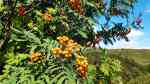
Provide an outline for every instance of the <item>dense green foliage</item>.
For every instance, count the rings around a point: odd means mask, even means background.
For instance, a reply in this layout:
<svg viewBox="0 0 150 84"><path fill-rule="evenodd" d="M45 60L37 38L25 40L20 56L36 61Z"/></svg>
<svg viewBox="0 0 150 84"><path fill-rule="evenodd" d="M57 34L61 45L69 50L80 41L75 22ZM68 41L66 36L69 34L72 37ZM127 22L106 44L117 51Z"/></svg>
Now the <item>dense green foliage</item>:
<svg viewBox="0 0 150 84"><path fill-rule="evenodd" d="M85 54L84 53L88 50L87 46L94 47L102 41L106 44L110 43L113 44L113 41L124 39L128 42L127 34L131 32L131 28L135 28L140 25L141 21L137 20L133 21L134 26L128 23L129 16L136 1L137 0L121 0L123 1L115 0L106 1L104 0L0 0L0 60L1 67L0 83L5 84L61 84L98 84L100 81L109 84L110 82L115 84L118 80L121 84L121 79L119 75L122 68L120 61L114 58L110 58L105 49L101 49L102 53L97 60L93 65L88 62ZM102 30L94 32L97 27L97 20L94 19L95 16L105 16L106 23L97 28ZM123 20L127 20L127 24L112 22L111 19L116 16L120 19L120 16Z"/></svg>

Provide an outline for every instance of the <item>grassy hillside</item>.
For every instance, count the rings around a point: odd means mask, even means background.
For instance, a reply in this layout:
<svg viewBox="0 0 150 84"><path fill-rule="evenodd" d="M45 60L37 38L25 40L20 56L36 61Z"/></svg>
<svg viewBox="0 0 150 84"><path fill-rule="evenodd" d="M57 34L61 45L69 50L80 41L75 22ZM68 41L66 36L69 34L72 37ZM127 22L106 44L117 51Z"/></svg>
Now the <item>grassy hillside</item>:
<svg viewBox="0 0 150 84"><path fill-rule="evenodd" d="M136 49L110 49L112 50L108 50L108 55L114 58L116 58L120 59L120 60L122 63L123 69L121 73L121 74L123 78L124 83L128 84L128 81L130 81L130 84L137 84L139 83L134 83L134 79L133 81L134 78L136 82L138 79L143 77L144 76L145 78L145 75L149 74L150 70L150 50L146 50L140 49L142 50ZM90 63L94 63L100 60L98 60L98 59L101 54L100 50L98 49L90 49L86 51L86 55L88 56ZM147 80L141 79L142 82L144 80L145 81ZM149 80L147 84L150 84L150 82ZM146 78L149 79L150 81L150 78Z"/></svg>
<svg viewBox="0 0 150 84"><path fill-rule="evenodd" d="M150 57L150 50L146 49L113 49L111 50L110 50L107 52L111 55L115 55L119 56L117 55L121 56L131 59L132 59L137 63L138 63L142 65L149 65L150 63L150 59L149 61Z"/></svg>

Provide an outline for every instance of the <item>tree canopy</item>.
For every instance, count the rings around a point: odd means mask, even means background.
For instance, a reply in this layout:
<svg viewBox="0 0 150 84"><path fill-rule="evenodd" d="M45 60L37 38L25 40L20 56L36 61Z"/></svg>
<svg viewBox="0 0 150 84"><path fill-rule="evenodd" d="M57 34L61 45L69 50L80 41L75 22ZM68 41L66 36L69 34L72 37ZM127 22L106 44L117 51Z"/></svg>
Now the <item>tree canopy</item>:
<svg viewBox="0 0 150 84"><path fill-rule="evenodd" d="M105 50L103 50L102 57L98 60L100 60L98 67L95 63L95 66L88 63L87 58L84 53L88 47L95 47L101 40L106 44L110 43L112 44L116 41L122 39L129 41L127 34L131 32L131 28L141 28L142 19L140 14L134 21L129 22L130 15L133 14L134 6L137 1L135 0L0 0L0 55L2 59L0 61L2 72L0 78L3 84L17 83L24 84L73 84L97 84L99 79L103 79L107 81L108 84L115 77L116 77L121 70L121 65L119 60L109 58ZM95 17L104 17L105 23L97 27L98 21ZM112 21L112 17L121 18L127 22L119 22ZM100 29L99 31L95 31L96 29ZM98 81L92 81L96 79Z"/></svg>

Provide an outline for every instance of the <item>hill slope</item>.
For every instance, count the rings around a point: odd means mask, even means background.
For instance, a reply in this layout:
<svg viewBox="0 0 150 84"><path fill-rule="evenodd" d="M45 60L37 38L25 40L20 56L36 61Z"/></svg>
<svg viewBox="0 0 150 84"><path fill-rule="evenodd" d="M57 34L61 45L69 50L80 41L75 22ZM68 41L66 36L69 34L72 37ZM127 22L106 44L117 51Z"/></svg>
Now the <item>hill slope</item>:
<svg viewBox="0 0 150 84"><path fill-rule="evenodd" d="M119 55L133 60L137 63L141 64L142 65L146 65L150 64L150 59L149 61L150 57L150 50L146 49L111 49L113 50L108 50L108 53L111 55L117 55L118 56Z"/></svg>
<svg viewBox="0 0 150 84"><path fill-rule="evenodd" d="M148 74L148 71L146 70L150 70L150 67L147 66L150 66L150 50L146 50L132 49L111 49L113 50L108 50L108 54L110 57L117 58L122 62L123 70L121 74L124 80L123 80L125 84L128 81L132 80L130 79L139 78L137 77L142 76ZM101 54L100 50L98 49L90 49L86 51L86 55L88 56L90 63L95 63L93 62L98 61L98 59Z"/></svg>

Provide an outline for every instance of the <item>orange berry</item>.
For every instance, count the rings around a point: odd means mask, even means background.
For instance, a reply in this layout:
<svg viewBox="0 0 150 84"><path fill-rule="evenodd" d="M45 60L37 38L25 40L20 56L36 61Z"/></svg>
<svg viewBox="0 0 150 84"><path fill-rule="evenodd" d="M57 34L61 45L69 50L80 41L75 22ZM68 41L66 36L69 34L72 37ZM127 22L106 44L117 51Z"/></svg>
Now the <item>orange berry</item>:
<svg viewBox="0 0 150 84"><path fill-rule="evenodd" d="M69 48L65 48L65 51L67 51L67 53L72 53L73 51L72 47L67 47Z"/></svg>
<svg viewBox="0 0 150 84"><path fill-rule="evenodd" d="M71 44L75 42L73 40L69 40L68 43L69 44Z"/></svg>
<svg viewBox="0 0 150 84"><path fill-rule="evenodd" d="M28 61L28 64L32 64L32 61Z"/></svg>
<svg viewBox="0 0 150 84"><path fill-rule="evenodd" d="M78 58L76 61L77 66L78 65L82 64L81 63L81 62Z"/></svg>
<svg viewBox="0 0 150 84"><path fill-rule="evenodd" d="M31 55L30 60L31 62L35 62L36 61L41 60L42 54L38 52L33 52ZM30 62L29 61L29 63L30 63Z"/></svg>
<svg viewBox="0 0 150 84"><path fill-rule="evenodd" d="M56 55L60 55L62 52L61 48L53 48L52 51L53 54Z"/></svg>
<svg viewBox="0 0 150 84"><path fill-rule="evenodd" d="M52 15L46 12L42 15L42 17L43 19L48 22L51 21L52 21L53 18Z"/></svg>
<svg viewBox="0 0 150 84"><path fill-rule="evenodd" d="M84 78L86 77L88 67L88 63L87 58L86 58L82 56L78 55L76 60L76 64L77 70L78 71L80 76Z"/></svg>
<svg viewBox="0 0 150 84"><path fill-rule="evenodd" d="M58 37L57 38L58 42L63 45L67 45L67 43L69 40L70 39L66 36L60 36Z"/></svg>
<svg viewBox="0 0 150 84"><path fill-rule="evenodd" d="M67 58L73 56L70 54L65 54L66 59Z"/></svg>

